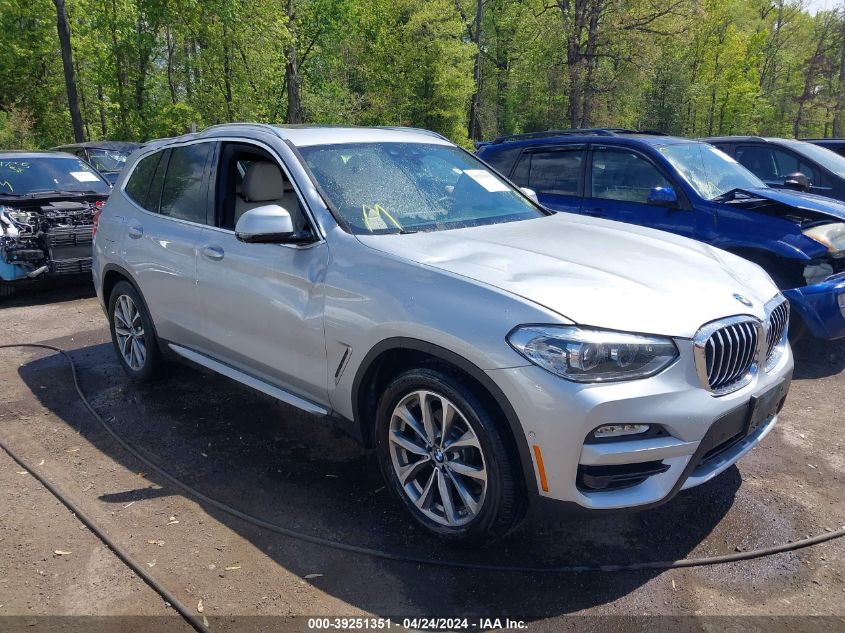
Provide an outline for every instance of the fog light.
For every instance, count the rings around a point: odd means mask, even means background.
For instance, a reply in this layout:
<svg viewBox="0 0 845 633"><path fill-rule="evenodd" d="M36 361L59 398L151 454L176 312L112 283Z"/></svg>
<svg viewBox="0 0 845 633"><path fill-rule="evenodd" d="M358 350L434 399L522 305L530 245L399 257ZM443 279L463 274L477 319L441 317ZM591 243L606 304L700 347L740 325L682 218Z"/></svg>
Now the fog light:
<svg viewBox="0 0 845 633"><path fill-rule="evenodd" d="M622 424L620 425L612 424L598 427L593 434L596 439L633 435L637 435L646 432L650 429L650 425L640 424Z"/></svg>
<svg viewBox="0 0 845 633"><path fill-rule="evenodd" d="M839 307L843 309L845 309L845 293L838 295L838 299L837 297Z"/></svg>

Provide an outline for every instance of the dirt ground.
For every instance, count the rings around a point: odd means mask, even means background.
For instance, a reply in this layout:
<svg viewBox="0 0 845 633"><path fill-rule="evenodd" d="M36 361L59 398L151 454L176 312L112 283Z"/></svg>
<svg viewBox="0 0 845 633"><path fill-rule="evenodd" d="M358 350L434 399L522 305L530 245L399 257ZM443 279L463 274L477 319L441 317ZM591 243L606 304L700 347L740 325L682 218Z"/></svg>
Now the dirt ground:
<svg viewBox="0 0 845 633"><path fill-rule="evenodd" d="M520 565L619 563L699 557L769 546L837 529L845 523L845 344L809 342L798 346L795 381L777 427L755 451L714 481L683 493L657 510L584 520L533 514L517 532L492 548L471 552L449 549L416 530L386 494L374 458L320 420L279 405L222 378L179 367L153 386L138 388L127 382L114 358L104 317L90 289L79 287L24 295L0 307L0 343L45 342L70 350L81 369L82 386L99 412L131 443L164 468L210 496L271 522L347 543L428 557ZM33 350L4 350L0 352L0 438L53 483L186 605L202 608L212 630L249 630L281 623L307 631L307 620L262 620L245 616L373 616L394 618L452 617L487 618L521 620L532 630L668 630L795 630L845 631L845 540L753 561L682 570L556 575L473 572L395 563L311 545L266 531L194 500L148 472L93 421L74 394L67 365L55 354ZM91 619L108 630L149 630L155 620L167 630L189 630L184 621L27 472L0 453L0 630L36 630L75 619L48 616L140 616L121 620ZM681 619L617 619L612 616L674 616Z"/></svg>

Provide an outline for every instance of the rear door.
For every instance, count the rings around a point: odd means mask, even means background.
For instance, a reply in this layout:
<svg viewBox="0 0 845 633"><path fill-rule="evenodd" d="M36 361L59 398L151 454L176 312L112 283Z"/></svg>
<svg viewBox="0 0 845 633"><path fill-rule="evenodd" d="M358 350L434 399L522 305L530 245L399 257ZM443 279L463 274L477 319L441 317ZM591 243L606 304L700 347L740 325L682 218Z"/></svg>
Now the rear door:
<svg viewBox="0 0 845 633"><path fill-rule="evenodd" d="M651 227L695 238L697 212L679 205L669 206L649 204L648 199L653 187L672 187L680 201L683 194L681 189L660 166L643 153L632 148L619 146L593 145L590 150L587 173L587 195L581 212L587 215Z"/></svg>
<svg viewBox="0 0 845 633"><path fill-rule="evenodd" d="M154 153L138 162L124 188L125 195L132 201L123 220L125 235L123 239L122 258L138 284L150 311L159 336L164 339L186 345L198 343L201 326L196 287L197 244L206 221L208 209L208 169L214 146L213 142L205 141L174 147Z"/></svg>
<svg viewBox="0 0 845 633"><path fill-rule="evenodd" d="M515 165L511 180L519 186L531 188L536 192L540 203L548 208L557 211L580 212L582 204L584 173L586 158L586 144L539 148L530 148L524 151Z"/></svg>

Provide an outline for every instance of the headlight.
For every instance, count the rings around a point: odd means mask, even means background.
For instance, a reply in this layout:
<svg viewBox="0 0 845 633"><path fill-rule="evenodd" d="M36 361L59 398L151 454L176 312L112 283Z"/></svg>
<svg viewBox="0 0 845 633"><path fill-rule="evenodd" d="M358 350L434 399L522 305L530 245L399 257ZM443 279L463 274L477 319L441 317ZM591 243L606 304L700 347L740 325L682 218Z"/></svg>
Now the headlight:
<svg viewBox="0 0 845 633"><path fill-rule="evenodd" d="M845 255L845 223L832 223L812 227L802 232L804 235L822 244L827 247L830 253Z"/></svg>
<svg viewBox="0 0 845 633"><path fill-rule="evenodd" d="M604 382L637 379L652 376L663 370L678 357L678 350L670 338L641 335L571 326L551 326L519 326L509 334L508 341L513 348L531 362L548 371L566 379L578 382Z"/></svg>

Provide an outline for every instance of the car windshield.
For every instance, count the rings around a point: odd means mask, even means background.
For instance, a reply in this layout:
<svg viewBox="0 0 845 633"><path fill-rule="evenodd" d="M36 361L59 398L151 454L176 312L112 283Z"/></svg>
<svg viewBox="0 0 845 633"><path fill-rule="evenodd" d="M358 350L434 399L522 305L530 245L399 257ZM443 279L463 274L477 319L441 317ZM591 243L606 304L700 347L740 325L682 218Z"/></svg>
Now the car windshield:
<svg viewBox="0 0 845 633"><path fill-rule="evenodd" d="M109 194L110 185L87 164L78 158L60 156L50 157L39 156L37 157L0 157L0 195L7 194L23 195L59 191L65 192L96 193Z"/></svg>
<svg viewBox="0 0 845 633"><path fill-rule="evenodd" d="M127 159L131 152L118 150L94 149L89 149L88 154L91 164L98 170L102 172L118 172L122 170L126 163Z"/></svg>
<svg viewBox="0 0 845 633"><path fill-rule="evenodd" d="M812 160L840 177L845 178L845 158L830 149L810 143L799 141L785 141L784 145Z"/></svg>
<svg viewBox="0 0 845 633"><path fill-rule="evenodd" d="M660 148L661 152L693 189L703 198L710 200L717 198L735 189L766 188L765 183L722 151L705 143L692 142L667 145Z"/></svg>
<svg viewBox="0 0 845 633"><path fill-rule="evenodd" d="M443 230L523 220L543 216L543 212L471 155L454 146L420 143L358 143L303 147L300 151L320 186L353 233L374 234Z"/></svg>

